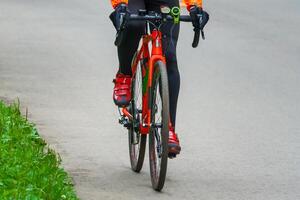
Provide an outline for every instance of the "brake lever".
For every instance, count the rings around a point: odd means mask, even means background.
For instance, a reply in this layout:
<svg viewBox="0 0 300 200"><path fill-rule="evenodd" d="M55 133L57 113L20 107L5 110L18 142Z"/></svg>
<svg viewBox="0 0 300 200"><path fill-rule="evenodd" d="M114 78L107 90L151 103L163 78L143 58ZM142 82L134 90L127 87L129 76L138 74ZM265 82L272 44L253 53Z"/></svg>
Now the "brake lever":
<svg viewBox="0 0 300 200"><path fill-rule="evenodd" d="M205 40L205 34L203 28L202 26L201 28L201 24L203 24L203 15L202 14L198 14L199 22L199 24L201 36L202 39Z"/></svg>
<svg viewBox="0 0 300 200"><path fill-rule="evenodd" d="M205 34L203 30L201 30L201 36L204 41L205 39Z"/></svg>
<svg viewBox="0 0 300 200"><path fill-rule="evenodd" d="M118 31L120 31L124 29L125 25L124 21L125 23L124 19L126 14L122 13L120 15L120 24L118 28Z"/></svg>
<svg viewBox="0 0 300 200"><path fill-rule="evenodd" d="M127 23L127 17L128 17L126 13L120 13L120 17L119 24L117 28L116 38L115 39L115 43L114 41L115 46L120 46L123 40L124 36L123 31L125 30Z"/></svg>

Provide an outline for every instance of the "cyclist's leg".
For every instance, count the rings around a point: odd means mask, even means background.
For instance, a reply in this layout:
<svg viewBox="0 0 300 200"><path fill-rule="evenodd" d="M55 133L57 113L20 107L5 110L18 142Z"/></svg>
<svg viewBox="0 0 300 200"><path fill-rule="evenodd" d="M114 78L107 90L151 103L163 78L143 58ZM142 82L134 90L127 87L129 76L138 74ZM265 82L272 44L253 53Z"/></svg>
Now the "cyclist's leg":
<svg viewBox="0 0 300 200"><path fill-rule="evenodd" d="M118 48L119 68L119 72L126 75L131 75L131 62L135 52L136 52L141 36L144 34L145 28L144 23L142 22L129 22L128 26L125 33L123 42L122 43ZM145 8L145 5L144 0L130 0L128 6L131 13L137 13L138 10L141 9Z"/></svg>
<svg viewBox="0 0 300 200"><path fill-rule="evenodd" d="M179 32L179 25L175 25L171 22L166 24L162 28L163 35L163 40L164 52L166 56L167 68L168 77L169 81L170 109L171 123L175 128L176 118L177 102L179 93L180 85L180 76L177 63L176 50L177 43ZM179 0L145 0L147 9L150 10L160 11L160 6L165 5L170 7L179 6Z"/></svg>

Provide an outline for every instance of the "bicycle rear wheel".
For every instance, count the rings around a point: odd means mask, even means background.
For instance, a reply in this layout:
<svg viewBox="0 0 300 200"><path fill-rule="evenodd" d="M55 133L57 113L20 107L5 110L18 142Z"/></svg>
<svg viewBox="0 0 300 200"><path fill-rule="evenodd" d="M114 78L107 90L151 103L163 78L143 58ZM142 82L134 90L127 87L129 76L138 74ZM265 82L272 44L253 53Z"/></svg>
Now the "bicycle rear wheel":
<svg viewBox="0 0 300 200"><path fill-rule="evenodd" d="M159 191L163 188L167 171L168 153L169 117L169 102L168 79L167 74L166 67L164 63L159 60L155 65L153 80L152 90L151 113L152 118L150 131L149 138L149 150L150 172L151 176L152 186L155 190Z"/></svg>
<svg viewBox="0 0 300 200"><path fill-rule="evenodd" d="M139 129L141 121L142 113L141 114L142 108L142 79L143 81L142 72L142 65L141 60L137 67L135 74L133 74L132 81L132 85L131 90L132 98L129 109L130 112L133 117L131 124L128 131L129 151L131 166L132 170L139 173L142 168L144 160L145 151L147 136L140 133ZM137 59L137 58L138 57L134 56L133 62Z"/></svg>

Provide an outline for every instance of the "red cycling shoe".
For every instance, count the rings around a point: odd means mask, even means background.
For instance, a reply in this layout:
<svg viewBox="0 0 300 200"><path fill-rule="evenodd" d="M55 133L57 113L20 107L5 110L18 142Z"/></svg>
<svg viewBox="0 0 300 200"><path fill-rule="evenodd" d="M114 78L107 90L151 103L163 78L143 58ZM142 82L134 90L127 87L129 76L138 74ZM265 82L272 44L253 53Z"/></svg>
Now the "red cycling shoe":
<svg viewBox="0 0 300 200"><path fill-rule="evenodd" d="M170 126L169 131L168 149L169 153L169 158L175 158L177 154L180 154L181 148L179 142L179 140L176 133L175 132L174 127Z"/></svg>
<svg viewBox="0 0 300 200"><path fill-rule="evenodd" d="M129 105L131 98L131 80L132 80L131 76L122 74L117 72L116 77L113 81L113 82L115 85L113 91L113 99L115 104L120 107L125 107Z"/></svg>

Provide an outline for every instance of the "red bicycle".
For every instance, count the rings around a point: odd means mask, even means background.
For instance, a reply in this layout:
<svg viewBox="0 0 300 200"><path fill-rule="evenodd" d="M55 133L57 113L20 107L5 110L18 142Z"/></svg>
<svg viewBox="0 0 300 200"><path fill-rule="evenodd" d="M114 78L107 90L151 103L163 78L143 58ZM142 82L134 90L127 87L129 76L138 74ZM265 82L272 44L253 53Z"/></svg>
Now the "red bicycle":
<svg viewBox="0 0 300 200"><path fill-rule="evenodd" d="M152 185L155 190L159 191L163 188L167 171L168 153L169 117L169 102L168 79L166 68L166 60L163 53L162 40L162 34L160 30L161 25L168 21L173 21L176 25L179 21L192 22L191 16L180 16L180 10L177 6L171 9L165 7L161 13L153 12L147 12L141 9L138 14L131 14L127 16L127 20L137 20L146 22L146 34L142 37L142 41L139 49L134 56L132 63L132 75L133 73L131 88L132 99L129 106L119 109L121 117L118 122L128 128L129 152L132 170L139 173L143 166L147 137L149 134L149 150L150 170ZM200 33L203 33L202 29L194 29L195 31L193 46L195 48L198 44ZM122 37L119 33L115 43L117 45L122 41ZM208 20L199 15L199 23L207 22Z"/></svg>

